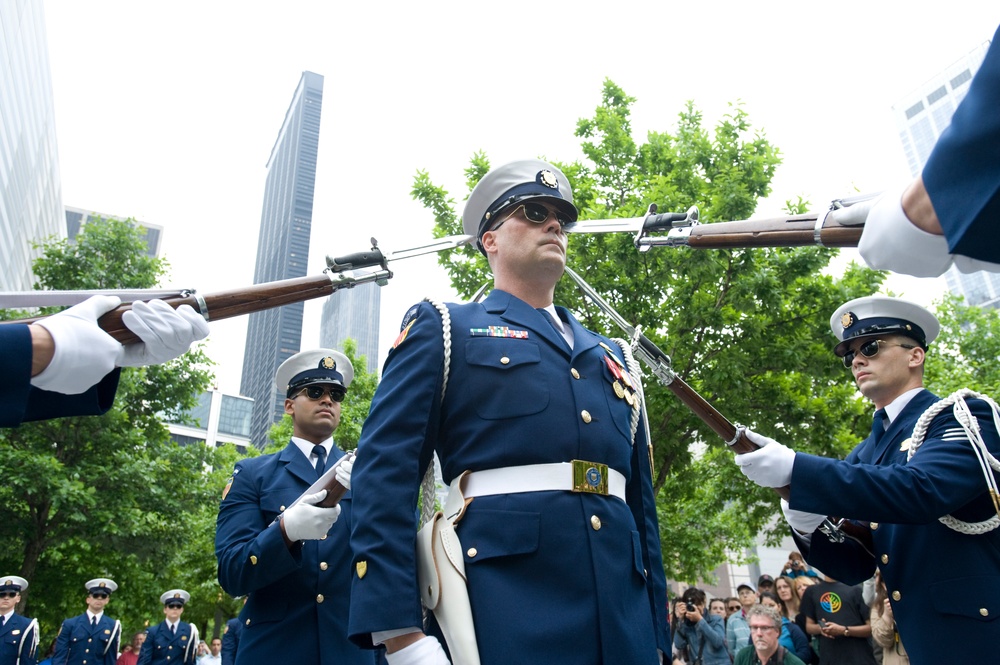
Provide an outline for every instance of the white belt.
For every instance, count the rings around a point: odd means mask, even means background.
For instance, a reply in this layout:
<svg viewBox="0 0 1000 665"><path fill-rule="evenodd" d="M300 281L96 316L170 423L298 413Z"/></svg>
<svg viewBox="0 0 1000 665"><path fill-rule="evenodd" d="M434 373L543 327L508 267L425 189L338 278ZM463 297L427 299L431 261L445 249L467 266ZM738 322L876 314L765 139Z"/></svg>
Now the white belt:
<svg viewBox="0 0 1000 665"><path fill-rule="evenodd" d="M625 478L621 473L602 464L579 460L570 462L517 466L485 470L469 473L465 480L463 492L465 499L481 496L557 490L610 495L625 501Z"/></svg>

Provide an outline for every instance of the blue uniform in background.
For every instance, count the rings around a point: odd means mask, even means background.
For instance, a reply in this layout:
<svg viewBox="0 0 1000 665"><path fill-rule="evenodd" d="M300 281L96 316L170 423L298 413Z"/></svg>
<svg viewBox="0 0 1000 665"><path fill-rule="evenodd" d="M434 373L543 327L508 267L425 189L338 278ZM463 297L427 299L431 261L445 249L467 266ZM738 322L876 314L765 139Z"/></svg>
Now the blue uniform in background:
<svg viewBox="0 0 1000 665"><path fill-rule="evenodd" d="M941 224L951 253L996 263L1000 261L1000 111L1000 29L998 29L982 64L973 80L965 97L954 113L950 125L940 136L922 172L923 180Z"/></svg>
<svg viewBox="0 0 1000 665"><path fill-rule="evenodd" d="M0 387L0 427L14 427L23 422L69 416L98 415L105 413L112 406L121 370L115 370L83 394L71 395L37 389L30 385L32 351L30 335L27 325L9 324L0 326L0 376L4 377Z"/></svg>
<svg viewBox="0 0 1000 665"><path fill-rule="evenodd" d="M117 659L121 628L119 623L105 614L102 615L96 626L92 625L90 618L86 612L78 616L65 620L60 628L52 661L56 665L114 665Z"/></svg>
<svg viewBox="0 0 1000 665"><path fill-rule="evenodd" d="M422 626L414 553L416 530L414 510L422 474L437 450L446 484L463 472L579 460L606 464L626 478L626 499L560 490L474 497L458 526L482 665L510 662L583 665L599 663L657 663L657 647L669 655L665 587L648 452L641 418L633 445L630 426L633 408L615 392L609 354L621 361L621 351L609 340L584 329L564 308L556 308L576 339L572 351L543 313L508 293L495 289L483 303L449 306L452 321L450 369L445 400L440 401L444 360L441 315L425 302L410 312L394 349L390 352L361 439L351 481L355 492L352 542L355 564L351 599L350 636L360 644L370 644L372 632Z"/></svg>
<svg viewBox="0 0 1000 665"><path fill-rule="evenodd" d="M362 650L347 640L348 595L350 587L349 529L352 499L349 491L340 502L342 513L325 540L306 540L289 550L274 519L317 479L316 470L295 445L290 443L279 453L238 461L230 486L219 508L216 541L220 585L231 595L249 595L240 617L243 624L236 661L239 665L282 663L326 663L370 665L376 662L374 652ZM344 453L334 446L327 465L333 465Z"/></svg>
<svg viewBox="0 0 1000 665"><path fill-rule="evenodd" d="M958 424L949 408L937 416L929 427L922 445L907 463L908 441L919 418L939 398L925 390L916 394L877 440L869 436L842 461L796 453L790 504L795 510L851 516L872 530L875 557L851 540L835 545L819 532L813 533L809 544L792 532L808 562L837 580L853 586L871 577L878 565L887 588L901 637L913 664L956 662L993 662L1000 639L1000 529L977 535L960 534L937 520L948 513L965 522L979 522L996 515L982 472L968 440L957 432ZM985 442L994 456L1000 455L1000 443L989 406L979 400L967 400L979 422Z"/></svg>
<svg viewBox="0 0 1000 665"><path fill-rule="evenodd" d="M0 629L0 665L34 665L37 661L35 646L37 636L30 634L37 631L37 624L33 624L32 619L13 613Z"/></svg>
<svg viewBox="0 0 1000 665"><path fill-rule="evenodd" d="M193 636L191 624L179 620L175 632L171 630L167 622L164 621L147 629L146 638L138 654L137 665L165 665L177 663L184 665L195 665L196 661L197 644Z"/></svg>
<svg viewBox="0 0 1000 665"><path fill-rule="evenodd" d="M239 618L235 618L227 621L226 630L222 638L222 645L221 654L222 665L234 665L239 646L243 624Z"/></svg>

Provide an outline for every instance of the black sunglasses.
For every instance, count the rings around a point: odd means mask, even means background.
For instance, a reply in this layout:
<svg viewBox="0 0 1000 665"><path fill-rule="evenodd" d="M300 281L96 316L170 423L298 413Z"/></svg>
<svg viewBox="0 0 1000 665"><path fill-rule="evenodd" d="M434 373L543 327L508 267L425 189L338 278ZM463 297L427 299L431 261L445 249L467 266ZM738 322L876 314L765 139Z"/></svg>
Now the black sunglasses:
<svg viewBox="0 0 1000 665"><path fill-rule="evenodd" d="M179 604L171 603L172 604L167 604L165 607L169 609L179 609L183 608L183 605Z"/></svg>
<svg viewBox="0 0 1000 665"><path fill-rule="evenodd" d="M312 385L305 388L295 396L306 395L310 399L316 401L321 399L325 394L329 394L331 399L335 402L342 402L347 392L341 388L333 387L328 388L320 385Z"/></svg>
<svg viewBox="0 0 1000 665"><path fill-rule="evenodd" d="M872 339L860 346L858 350L864 357L871 358L877 355L879 351L879 345L884 344L888 346L897 346L908 349L912 349L917 348L916 345L898 343L892 343L879 339ZM848 351L842 358L845 368L851 368L856 355L856 351Z"/></svg>
<svg viewBox="0 0 1000 665"><path fill-rule="evenodd" d="M18 596L19 592L0 592L0 598L14 598Z"/></svg>
<svg viewBox="0 0 1000 665"><path fill-rule="evenodd" d="M739 605L732 605L734 606L729 606L727 609L730 611L736 611L741 609L741 606Z"/></svg>
<svg viewBox="0 0 1000 665"><path fill-rule="evenodd" d="M493 228L493 231L497 230L500 226L519 212L523 210L523 217L532 223L541 224L547 221L553 215L562 228L573 222L572 219L560 211L556 210L551 210L542 204L530 201L526 201L519 205Z"/></svg>
<svg viewBox="0 0 1000 665"><path fill-rule="evenodd" d="M109 594L101 593L94 593L90 596L96 599L105 599L109 598Z"/></svg>

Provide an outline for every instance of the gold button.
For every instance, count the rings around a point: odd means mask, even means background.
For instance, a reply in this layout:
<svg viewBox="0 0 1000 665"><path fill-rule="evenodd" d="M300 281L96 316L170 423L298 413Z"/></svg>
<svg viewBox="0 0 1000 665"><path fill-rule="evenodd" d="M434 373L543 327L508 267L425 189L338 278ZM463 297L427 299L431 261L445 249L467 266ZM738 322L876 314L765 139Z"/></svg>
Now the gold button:
<svg viewBox="0 0 1000 665"><path fill-rule="evenodd" d="M505 356L500 359L501 364L505 365L509 364L510 360L510 358Z"/></svg>
<svg viewBox="0 0 1000 665"><path fill-rule="evenodd" d="M87 649L85 649L85 653L89 653L89 648ZM88 642L90 641L89 639Z"/></svg>
<svg viewBox="0 0 1000 665"><path fill-rule="evenodd" d="M323 535L325 536L322 536L320 540L326 540L328 536L327 535Z"/></svg>
<svg viewBox="0 0 1000 665"><path fill-rule="evenodd" d="M584 423L588 423L589 424L592 420L591 414L586 410L582 410L584 411L581 411L581 417Z"/></svg>
<svg viewBox="0 0 1000 665"><path fill-rule="evenodd" d="M476 548L474 547L470 547L467 551L467 555L471 558L473 558L477 556L478 552Z"/></svg>
<svg viewBox="0 0 1000 665"><path fill-rule="evenodd" d="M321 562L319 566L320 570L325 571L329 568L327 562Z"/></svg>
<svg viewBox="0 0 1000 665"><path fill-rule="evenodd" d="M575 368L571 368L571 374L575 380L580 378L580 373Z"/></svg>
<svg viewBox="0 0 1000 665"><path fill-rule="evenodd" d="M981 616L986 617L990 614L987 608L980 608L979 613L980 611Z"/></svg>
<svg viewBox="0 0 1000 665"><path fill-rule="evenodd" d="M250 618L249 620L248 618L245 623L245 625L249 626L251 622Z"/></svg>
<svg viewBox="0 0 1000 665"><path fill-rule="evenodd" d="M88 638L87 642L89 643L92 642L92 638Z"/></svg>
<svg viewBox="0 0 1000 665"><path fill-rule="evenodd" d="M252 565L256 565L258 563L258 559L256 555L251 555L250 557L250 561Z"/></svg>
<svg viewBox="0 0 1000 665"><path fill-rule="evenodd" d="M879 523L875 522L871 522L870 525L870 529L873 530L873 531L878 529L879 527Z"/></svg>
<svg viewBox="0 0 1000 665"><path fill-rule="evenodd" d="M883 554L881 557L881 560L883 564L889 563L888 562L889 558L887 554Z"/></svg>
<svg viewBox="0 0 1000 665"><path fill-rule="evenodd" d="M590 520L592 528L596 531L600 529L602 525L599 517L593 514Z"/></svg>
<svg viewBox="0 0 1000 665"><path fill-rule="evenodd" d="M899 591L893 591L891 595L893 600L898 601L901 599L901 595Z"/></svg>
<svg viewBox="0 0 1000 665"><path fill-rule="evenodd" d="M318 604L319 603L323 603L325 599L323 594L318 594L316 598Z"/></svg>
<svg viewBox="0 0 1000 665"><path fill-rule="evenodd" d="M282 512L286 510L286 506L282 505L281 505L279 509Z"/></svg>

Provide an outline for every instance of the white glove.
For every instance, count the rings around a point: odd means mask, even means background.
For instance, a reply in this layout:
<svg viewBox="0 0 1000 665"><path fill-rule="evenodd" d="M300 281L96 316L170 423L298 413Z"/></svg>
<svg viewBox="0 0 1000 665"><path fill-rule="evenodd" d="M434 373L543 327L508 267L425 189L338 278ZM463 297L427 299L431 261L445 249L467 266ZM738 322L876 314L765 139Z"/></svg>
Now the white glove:
<svg viewBox="0 0 1000 665"><path fill-rule="evenodd" d="M336 462L335 471L335 477L338 483L339 483L349 490L351 489L351 478L355 456L354 452L350 452Z"/></svg>
<svg viewBox="0 0 1000 665"><path fill-rule="evenodd" d="M43 326L52 336L55 346L53 358L46 368L31 379L31 384L37 388L71 395L83 393L113 370L122 345L100 328L96 322L99 317L119 306L120 298L113 296L94 296L70 308L33 324Z"/></svg>
<svg viewBox="0 0 1000 665"><path fill-rule="evenodd" d="M788 501L784 499L780 499L781 507L787 523L794 529L803 534L812 534L827 517L822 515L790 509Z"/></svg>
<svg viewBox="0 0 1000 665"><path fill-rule="evenodd" d="M386 660L389 665L451 665L439 641L434 636L425 636L416 642L392 654L386 653Z"/></svg>
<svg viewBox="0 0 1000 665"><path fill-rule="evenodd" d="M325 508L314 505L326 498L327 490L321 491L303 498L300 502L290 507L283 513L281 518L285 533L288 539L294 542L304 540L318 540L326 536L330 529L339 517L342 508L338 505L331 508Z"/></svg>
<svg viewBox="0 0 1000 665"><path fill-rule="evenodd" d="M135 367L158 364L174 359L187 351L193 342L205 338L209 333L209 327L205 318L188 305L183 305L176 310L162 300L152 300L147 303L139 301L133 303L131 310L124 313L122 317L123 323L142 340L142 343L123 345L116 364L121 367Z"/></svg>
<svg viewBox="0 0 1000 665"><path fill-rule="evenodd" d="M894 271L919 277L934 277L943 274L951 265L953 258L948 249L948 244L944 236L927 233L913 224L903 210L901 201L903 190L897 188L887 192L877 199L831 212L829 218L847 224L860 218L865 224L858 247L862 257L871 268ZM866 209L867 216L861 216Z"/></svg>
<svg viewBox="0 0 1000 665"><path fill-rule="evenodd" d="M753 482L763 487L782 487L790 485L795 454L793 450L769 438L747 429L746 434L750 441L761 447L757 451L737 455L735 459L743 474Z"/></svg>

